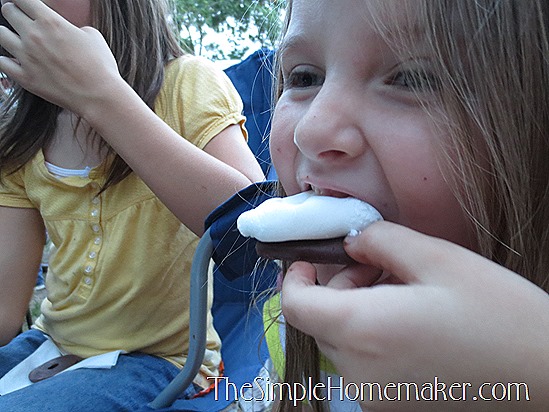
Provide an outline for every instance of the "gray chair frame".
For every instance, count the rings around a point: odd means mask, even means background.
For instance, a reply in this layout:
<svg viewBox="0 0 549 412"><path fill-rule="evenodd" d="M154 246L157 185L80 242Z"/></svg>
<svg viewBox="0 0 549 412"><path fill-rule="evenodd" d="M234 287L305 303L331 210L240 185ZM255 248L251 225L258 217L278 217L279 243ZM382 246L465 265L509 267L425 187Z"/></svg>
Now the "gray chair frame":
<svg viewBox="0 0 549 412"><path fill-rule="evenodd" d="M189 351L186 362L183 368L179 373L153 401L148 405L154 409L159 409L169 407L183 392L192 382L198 372L203 361L206 347L208 287L208 274L213 248L212 241L209 228L201 238L197 246L193 259L191 267L190 292L190 315L189 338Z"/></svg>

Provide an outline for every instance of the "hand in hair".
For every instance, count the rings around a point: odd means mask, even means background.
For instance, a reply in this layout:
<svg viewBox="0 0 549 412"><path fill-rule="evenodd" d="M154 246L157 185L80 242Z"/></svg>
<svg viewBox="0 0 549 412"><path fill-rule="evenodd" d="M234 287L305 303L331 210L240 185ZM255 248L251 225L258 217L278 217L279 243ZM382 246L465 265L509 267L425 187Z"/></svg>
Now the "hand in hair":
<svg viewBox="0 0 549 412"><path fill-rule="evenodd" d="M119 74L117 64L105 40L98 31L91 27L77 28L39 0L15 0L2 6L2 12L6 19L14 28L14 33L4 26L0 27L0 43L14 58L0 56L0 70L29 91L40 96L49 101L81 115L85 115L86 109L96 103L114 87L128 87Z"/></svg>
<svg viewBox="0 0 549 412"><path fill-rule="evenodd" d="M465 389L467 401L444 402L444 410L464 408L471 410L543 410L549 403L546 389L549 385L549 298L545 292L520 276L470 251L443 240L433 238L388 222L374 223L356 237L347 239L346 252L363 266L345 268L325 286L315 285L316 275L314 266L300 261L291 266L284 281L282 295L283 312L289 323L314 337L323 353L331 359L347 383L416 383L421 391L423 383L444 382L448 387L454 383L471 383L453 390L453 398L461 398ZM491 386L481 386L485 383L527 383L530 402L480 402L479 389L484 397L492 397ZM380 270L397 276L402 283L370 286L378 277ZM387 406L391 409L410 409L410 402L383 402L375 407ZM440 404L423 402L416 407L440 409ZM526 400L526 390L523 386L518 396Z"/></svg>
<svg viewBox="0 0 549 412"><path fill-rule="evenodd" d="M29 91L82 117L139 176L183 223L198 235L202 235L204 218L222 202L263 175L242 137L242 133L237 126L227 127L209 142L205 151L184 139L155 114L120 75L116 60L101 34L91 27L77 28L39 0L15 0L2 6L2 12L17 33L0 26L0 43L14 58L0 57L0 70ZM184 202L180 201L183 193L192 193ZM205 172L197 176L197 169ZM235 168L244 170L246 175Z"/></svg>

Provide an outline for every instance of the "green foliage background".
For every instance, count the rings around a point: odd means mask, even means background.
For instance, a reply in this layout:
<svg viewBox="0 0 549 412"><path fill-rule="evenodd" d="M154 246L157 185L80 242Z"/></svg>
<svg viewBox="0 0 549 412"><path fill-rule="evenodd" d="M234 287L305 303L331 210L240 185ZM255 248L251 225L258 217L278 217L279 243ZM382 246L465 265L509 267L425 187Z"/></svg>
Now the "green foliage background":
<svg viewBox="0 0 549 412"><path fill-rule="evenodd" d="M281 24L281 14L284 7L284 0L172 0L172 15L174 23L181 32L181 42L188 50L195 54L200 55L206 51L214 59L240 59L248 50L241 42L246 39L254 41L260 47L266 47L273 48L279 35ZM229 41L233 48L228 52L221 50L216 44L204 44L204 37L208 28L212 29L218 33L223 32L230 33ZM252 27L256 28L257 34L251 35L246 33Z"/></svg>

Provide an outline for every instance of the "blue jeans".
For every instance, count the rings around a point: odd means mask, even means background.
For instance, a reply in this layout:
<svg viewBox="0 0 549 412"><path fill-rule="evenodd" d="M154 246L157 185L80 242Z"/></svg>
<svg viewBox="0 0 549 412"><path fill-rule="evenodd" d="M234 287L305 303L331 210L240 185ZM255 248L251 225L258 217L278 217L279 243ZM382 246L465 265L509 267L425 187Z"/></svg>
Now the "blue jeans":
<svg viewBox="0 0 549 412"><path fill-rule="evenodd" d="M42 266L40 266L38 270L36 283L35 286L35 287L39 288L43 288L44 284L45 286L44 272Z"/></svg>
<svg viewBox="0 0 549 412"><path fill-rule="evenodd" d="M104 412L136 412L154 399L160 392L178 373L179 369L166 360L153 356L140 353L132 353L120 356L117 365L109 369L79 369L63 373L34 384L25 388L0 397L0 411L19 412L79 412L83 411ZM7 345L0 348L0 376L4 375L17 364L33 352L47 338L40 332L33 329L20 335ZM192 396L196 392L193 387L186 396Z"/></svg>

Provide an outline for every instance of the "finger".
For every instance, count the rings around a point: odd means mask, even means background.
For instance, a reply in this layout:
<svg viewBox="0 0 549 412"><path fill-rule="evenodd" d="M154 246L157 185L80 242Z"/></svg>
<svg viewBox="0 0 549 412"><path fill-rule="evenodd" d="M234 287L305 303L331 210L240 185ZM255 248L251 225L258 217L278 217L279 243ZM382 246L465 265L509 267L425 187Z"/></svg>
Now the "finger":
<svg viewBox="0 0 549 412"><path fill-rule="evenodd" d="M372 224L359 235L346 238L344 243L347 253L354 259L359 262L377 267L386 272L393 274L406 283L411 283L427 281L438 282L444 281L448 274L461 275L457 269L461 256L473 253L461 247L444 240L425 235L400 225L384 221Z"/></svg>
<svg viewBox="0 0 549 412"><path fill-rule="evenodd" d="M0 72L2 72L12 79L16 79L20 78L23 74L21 67L15 59L5 56L0 56Z"/></svg>
<svg viewBox="0 0 549 412"><path fill-rule="evenodd" d="M330 326L339 324L341 318L348 317L342 311L346 310L344 306L340 304L339 297L341 293L349 293L350 291L342 291L324 286L316 285L316 271L313 265L303 262L296 262L290 266L283 281L281 299L283 315L288 323L308 334L317 338L327 338L331 337Z"/></svg>
<svg viewBox="0 0 549 412"><path fill-rule="evenodd" d="M19 36L8 28L4 26L0 26L0 44L4 50L13 55L18 48L20 44L20 40Z"/></svg>
<svg viewBox="0 0 549 412"><path fill-rule="evenodd" d="M12 27L16 31L20 26L26 22L35 20L31 18L22 10L14 3L10 2L3 5L1 10L3 15L5 19Z"/></svg>
<svg viewBox="0 0 549 412"><path fill-rule="evenodd" d="M35 20L41 17L58 14L53 11L53 10L40 0L12 0L12 2L19 9L27 15L30 19ZM11 3L6 3L5 7L10 5Z"/></svg>
<svg viewBox="0 0 549 412"><path fill-rule="evenodd" d="M351 289L370 286L378 280L382 273L382 271L372 266L360 265L355 264L355 265L348 266L332 277L326 285L328 287L336 289Z"/></svg>

